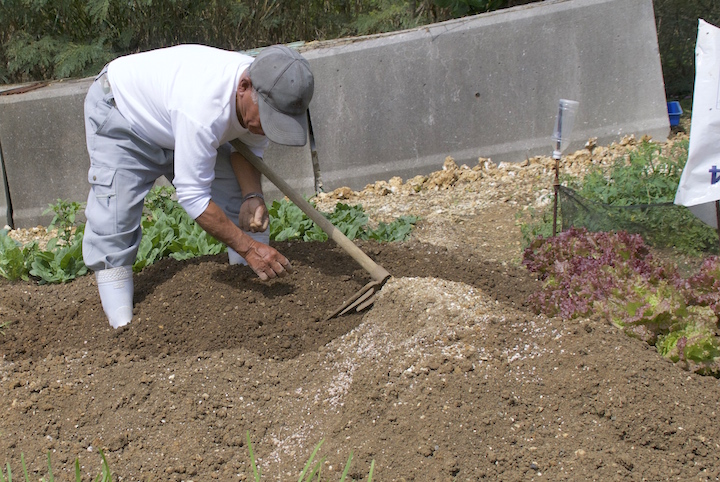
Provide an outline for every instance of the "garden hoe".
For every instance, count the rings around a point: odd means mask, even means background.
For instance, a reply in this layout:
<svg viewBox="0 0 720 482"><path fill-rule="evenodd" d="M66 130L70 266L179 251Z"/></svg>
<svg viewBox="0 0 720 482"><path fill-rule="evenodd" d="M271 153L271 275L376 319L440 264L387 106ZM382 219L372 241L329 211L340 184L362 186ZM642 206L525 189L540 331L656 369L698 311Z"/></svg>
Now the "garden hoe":
<svg viewBox="0 0 720 482"><path fill-rule="evenodd" d="M375 262L361 250L327 219L301 196L298 192L293 189L248 148L237 140L233 140L230 144L260 172L264 175L299 208L348 254L370 274L372 280L363 287L340 307L325 319L328 320L354 310L359 312L369 307L374 302L378 292L391 276L389 272Z"/></svg>

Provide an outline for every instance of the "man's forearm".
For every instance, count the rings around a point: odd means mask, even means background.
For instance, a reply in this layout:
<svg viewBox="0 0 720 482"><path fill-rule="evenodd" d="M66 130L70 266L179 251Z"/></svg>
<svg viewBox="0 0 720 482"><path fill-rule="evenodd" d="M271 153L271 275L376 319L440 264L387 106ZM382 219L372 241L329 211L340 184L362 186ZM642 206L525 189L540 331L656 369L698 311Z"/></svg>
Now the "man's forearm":
<svg viewBox="0 0 720 482"><path fill-rule="evenodd" d="M261 173L241 155L234 151L231 155L231 165L243 195L246 195L253 192L262 192Z"/></svg>
<svg viewBox="0 0 720 482"><path fill-rule="evenodd" d="M221 208L211 200L207 208L201 215L196 218L196 222L207 232L217 239L241 254L247 252L253 239L236 226L225 214Z"/></svg>

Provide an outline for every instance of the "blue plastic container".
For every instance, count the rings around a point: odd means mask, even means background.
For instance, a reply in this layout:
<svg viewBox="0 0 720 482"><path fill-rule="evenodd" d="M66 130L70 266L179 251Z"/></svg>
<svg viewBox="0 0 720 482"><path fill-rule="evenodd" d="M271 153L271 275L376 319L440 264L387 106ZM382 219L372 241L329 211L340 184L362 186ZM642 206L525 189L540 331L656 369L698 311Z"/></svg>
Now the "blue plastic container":
<svg viewBox="0 0 720 482"><path fill-rule="evenodd" d="M683 112L680 103L677 101L671 101L667 102L667 106L670 123L671 126L675 126L679 125L679 121L680 117Z"/></svg>

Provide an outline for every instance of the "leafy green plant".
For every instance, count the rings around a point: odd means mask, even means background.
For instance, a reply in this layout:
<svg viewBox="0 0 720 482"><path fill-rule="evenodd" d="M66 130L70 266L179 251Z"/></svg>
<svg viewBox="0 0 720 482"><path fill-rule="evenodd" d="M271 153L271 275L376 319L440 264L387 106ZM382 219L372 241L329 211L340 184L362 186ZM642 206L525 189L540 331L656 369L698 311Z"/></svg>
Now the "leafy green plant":
<svg viewBox="0 0 720 482"><path fill-rule="evenodd" d="M105 455L101 449L100 453L102 461L100 474L93 480L96 482L112 482L113 476L108 464ZM8 461L5 472L0 466L0 482L13 482L11 467ZM51 455L49 451L47 456L48 466L48 476L40 479L40 482L53 482L55 481L52 469ZM21 465L23 472L25 482L30 482L31 480L28 475L27 467L25 461L24 454L21 454ZM80 470L79 460L76 458L74 465L75 471L75 482L81 482L82 480Z"/></svg>
<svg viewBox="0 0 720 482"><path fill-rule="evenodd" d="M715 332L716 319L708 308L698 307L689 307L692 316L688 317L686 323L665 335L659 337L656 346L661 355L675 363L681 363L687 370L706 375L717 375L720 369L720 344Z"/></svg>
<svg viewBox="0 0 720 482"><path fill-rule="evenodd" d="M402 216L388 224L380 221L377 228L368 232L368 238L382 242L389 242L406 240L409 236L415 224L419 221L419 217L415 216Z"/></svg>
<svg viewBox="0 0 720 482"><path fill-rule="evenodd" d="M26 261L37 248L37 243L32 243L24 248L20 243L9 237L6 230L0 230L0 276L10 280L22 279L28 282L29 278L29 266Z"/></svg>
<svg viewBox="0 0 720 482"><path fill-rule="evenodd" d="M626 157L618 159L608 167L593 165L583 178L562 176L562 184L574 190L561 189L561 207L558 220L565 228L569 226L582 227L595 231L627 231L641 234L649 245L661 248L674 248L678 253L694 255L717 251L717 233L693 215L687 208L673 204L682 171L687 160L688 150L688 140L681 140L669 144L669 151L665 152L661 144L643 140L634 150L630 150ZM552 205L540 213L530 212L530 221L521 224L524 245L528 246L537 234L547 237L552 233Z"/></svg>
<svg viewBox="0 0 720 482"><path fill-rule="evenodd" d="M626 159L618 159L607 169L593 166L578 188L579 194L590 201L619 208L610 212L614 217L612 222L620 229L628 229L624 226L634 225L650 245L658 247L674 247L681 253L696 254L713 250L717 247L717 233L698 219L684 207L672 205L683 169L687 161L689 142L685 140L672 143L668 154L664 154L660 144L645 140L634 149L630 151ZM626 206L648 206L642 209L621 209Z"/></svg>
<svg viewBox="0 0 720 482"><path fill-rule="evenodd" d="M153 213L159 210L169 212L177 208L177 202L174 198L175 190L172 186L155 186L149 191L144 200L144 205L143 210L146 215L152 217Z"/></svg>
<svg viewBox="0 0 720 482"><path fill-rule="evenodd" d="M522 239L522 246L528 247L537 237L548 238L552 236L552 220L553 214L551 209L540 209L530 206L525 214L518 212L515 216L516 221L520 228Z"/></svg>
<svg viewBox="0 0 720 482"><path fill-rule="evenodd" d="M40 249L36 242L22 246L7 235L7 231L0 231L0 275L11 280L36 278L40 284L68 282L89 272L82 258L82 241L85 225L77 221L77 215L83 204L59 200L47 210L55 213L50 228L58 230L58 236L50 239L44 249ZM172 187L163 186L152 189L146 198L141 222L143 233L133 270L137 272L165 257L182 260L205 255L214 255L226 251L226 246L208 234L184 211L173 197L174 191ZM390 223L380 223L376 229L367 228L368 218L361 206L338 204L333 212L324 215L351 239L373 239L379 241L399 241L407 238L418 218L414 216L403 216ZM296 206L288 201L275 201L269 210L271 238L279 241L301 239L307 241L326 241L328 236L317 226Z"/></svg>
<svg viewBox="0 0 720 482"><path fill-rule="evenodd" d="M84 207L84 203L72 202L58 199L56 203L50 205L45 214L53 212L54 216L47 230L57 230L57 236L50 239L44 249L40 249L37 245L32 245L23 250L24 265L27 267L29 274L37 278L40 284L51 283L64 283L72 280L87 273L87 268L84 263L82 255L82 241L85 225L77 221L77 215Z"/></svg>
<svg viewBox="0 0 720 482"><path fill-rule="evenodd" d="M67 242L60 242L57 237L51 239L44 250L35 252L29 262L31 267L28 272L39 280L39 284L52 283L64 283L72 280L87 273L88 269L83 260L82 253L82 239L84 231L84 224L75 228L72 238Z"/></svg>
<svg viewBox="0 0 720 482"><path fill-rule="evenodd" d="M270 238L276 241L297 240L297 239L310 240L308 239L316 240L322 237L322 230L316 227L312 221L303 213L301 209L291 202L284 199L280 201L274 201L268 209L270 218L269 228L270 230Z"/></svg>
<svg viewBox="0 0 720 482"><path fill-rule="evenodd" d="M137 272L159 260L167 256L180 260L205 255L219 254L226 249L225 245L208 234L193 220L186 213L172 197L173 189L166 187L152 189L146 200L144 217L142 223L143 233L133 270Z"/></svg>
<svg viewBox="0 0 720 482"><path fill-rule="evenodd" d="M653 204L673 201L683 168L687 160L688 140L675 143L669 156L662 155L662 145L644 139L634 150L630 150L626 159L617 159L607 170L594 165L584 178L579 189L580 194L589 199L611 205L625 206L639 204Z"/></svg>
<svg viewBox="0 0 720 482"><path fill-rule="evenodd" d="M624 279L619 279L604 299L600 300L593 305L593 309L604 313L607 318L616 326L623 329L627 333L651 344L657 343L659 337L678 330L687 323L687 318L689 314L688 307L682 294L674 285L674 279L668 280L664 279L652 280L640 274Z"/></svg>
<svg viewBox="0 0 720 482"><path fill-rule="evenodd" d="M331 223L350 239L367 239L368 235L367 224L369 220L361 205L352 206L342 203L338 203L332 212L325 215Z"/></svg>
<svg viewBox="0 0 720 482"><path fill-rule="evenodd" d="M79 225L76 220L79 212L84 209L85 203L72 202L60 199L54 204L50 204L43 214L55 213L47 229L50 231L57 229L59 233L57 237L65 243L70 244L74 235L74 231Z"/></svg>
<svg viewBox="0 0 720 482"><path fill-rule="evenodd" d="M419 218L415 216L403 216L390 223L380 222L375 230L368 227L368 218L361 205L352 206L339 202L331 213L321 213L340 231L350 239L371 239L383 242L401 241L407 239L414 225L418 222ZM309 241L328 241L328 236L293 203L284 199L280 201L274 201L269 209L270 219L270 237L276 241L298 240Z"/></svg>

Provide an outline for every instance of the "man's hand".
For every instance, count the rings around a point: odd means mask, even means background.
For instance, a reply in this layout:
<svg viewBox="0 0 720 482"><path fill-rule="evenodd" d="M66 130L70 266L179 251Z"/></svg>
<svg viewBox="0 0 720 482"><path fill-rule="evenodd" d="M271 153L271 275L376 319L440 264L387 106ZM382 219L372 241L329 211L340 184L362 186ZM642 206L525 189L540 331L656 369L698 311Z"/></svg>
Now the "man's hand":
<svg viewBox="0 0 720 482"><path fill-rule="evenodd" d="M201 227L215 238L223 242L241 255L260 278L264 281L277 277L283 277L292 272L292 268L287 258L271 247L255 240L240 229L227 218L223 211L212 199L206 209L196 220ZM255 200L249 199L247 203Z"/></svg>
<svg viewBox="0 0 720 482"><path fill-rule="evenodd" d="M247 251L238 253L248 262L248 264L260 278L264 281L278 277L285 277L288 273L292 273L293 269L288 259L273 248L262 243L252 240Z"/></svg>
<svg viewBox="0 0 720 482"><path fill-rule="evenodd" d="M259 198L251 198L243 202L240 208L239 219L240 228L245 231L254 232L262 232L267 229L269 222L269 216L268 211L263 199Z"/></svg>

